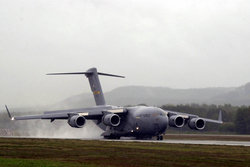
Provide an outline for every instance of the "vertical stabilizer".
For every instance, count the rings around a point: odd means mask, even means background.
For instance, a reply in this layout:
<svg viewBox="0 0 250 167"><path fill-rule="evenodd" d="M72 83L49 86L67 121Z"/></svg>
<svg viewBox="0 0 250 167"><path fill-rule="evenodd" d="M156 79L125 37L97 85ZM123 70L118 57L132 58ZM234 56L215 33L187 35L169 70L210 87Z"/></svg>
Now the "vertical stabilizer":
<svg viewBox="0 0 250 167"><path fill-rule="evenodd" d="M101 86L97 71L97 69L96 68L92 68L88 70L86 74L85 74L89 81L90 86L95 99L96 105L104 105L106 104L105 101Z"/></svg>

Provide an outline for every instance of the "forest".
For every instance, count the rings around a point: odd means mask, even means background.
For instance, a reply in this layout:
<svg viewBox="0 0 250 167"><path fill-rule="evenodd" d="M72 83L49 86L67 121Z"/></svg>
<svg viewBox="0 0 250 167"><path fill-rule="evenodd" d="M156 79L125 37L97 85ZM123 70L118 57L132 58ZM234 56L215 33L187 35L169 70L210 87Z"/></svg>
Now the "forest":
<svg viewBox="0 0 250 167"><path fill-rule="evenodd" d="M233 106L229 104L219 105L210 105L202 104L204 105L194 104L181 104L179 105L165 105L161 106L162 109L187 113L198 115L201 117L214 119L218 119L218 114L221 109L222 113L223 121L224 123L222 125L212 124L213 123L208 123L206 127L203 131L207 131L208 133L212 133L235 134L250 134L250 106ZM185 133L190 128L183 128L181 131ZM176 130L176 128L171 128L171 130Z"/></svg>

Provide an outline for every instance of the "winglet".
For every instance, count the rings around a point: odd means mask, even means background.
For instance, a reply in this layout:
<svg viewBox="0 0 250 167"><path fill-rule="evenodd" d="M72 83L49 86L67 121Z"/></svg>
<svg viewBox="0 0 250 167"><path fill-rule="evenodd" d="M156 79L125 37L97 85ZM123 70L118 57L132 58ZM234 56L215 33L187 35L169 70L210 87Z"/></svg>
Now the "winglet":
<svg viewBox="0 0 250 167"><path fill-rule="evenodd" d="M222 118L222 111L220 109L219 113L218 120L219 121L223 123Z"/></svg>
<svg viewBox="0 0 250 167"><path fill-rule="evenodd" d="M6 110L10 119L13 120L14 120L14 117L12 117L6 104L5 106Z"/></svg>

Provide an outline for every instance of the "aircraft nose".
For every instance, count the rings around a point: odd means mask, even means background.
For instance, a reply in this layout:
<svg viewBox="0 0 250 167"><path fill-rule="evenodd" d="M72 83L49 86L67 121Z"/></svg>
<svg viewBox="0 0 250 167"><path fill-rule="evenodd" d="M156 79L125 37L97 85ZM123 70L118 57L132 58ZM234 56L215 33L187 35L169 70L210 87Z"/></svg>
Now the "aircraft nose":
<svg viewBox="0 0 250 167"><path fill-rule="evenodd" d="M160 133L164 133L166 131L168 124L168 117L166 116L162 117L161 117L160 121L159 125L160 123Z"/></svg>

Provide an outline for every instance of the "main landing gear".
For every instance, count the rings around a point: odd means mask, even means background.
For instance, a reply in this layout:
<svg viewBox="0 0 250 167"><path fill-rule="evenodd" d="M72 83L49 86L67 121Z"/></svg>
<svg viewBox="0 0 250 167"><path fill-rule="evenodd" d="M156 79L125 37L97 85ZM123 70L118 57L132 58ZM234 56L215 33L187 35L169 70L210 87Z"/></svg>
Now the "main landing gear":
<svg viewBox="0 0 250 167"><path fill-rule="evenodd" d="M112 135L108 136L104 136L104 139L120 139L120 136L115 136Z"/></svg>
<svg viewBox="0 0 250 167"><path fill-rule="evenodd" d="M163 135L159 135L158 137L157 135L157 140L163 140Z"/></svg>

